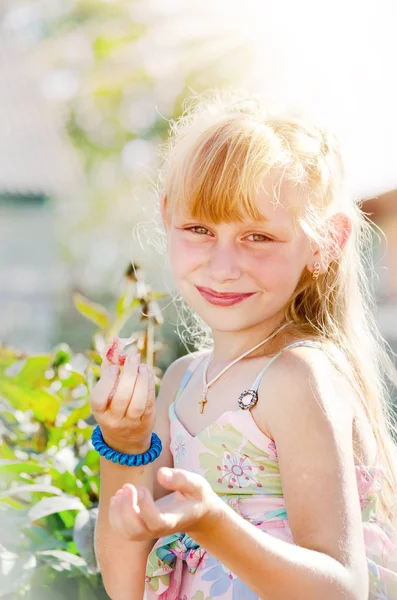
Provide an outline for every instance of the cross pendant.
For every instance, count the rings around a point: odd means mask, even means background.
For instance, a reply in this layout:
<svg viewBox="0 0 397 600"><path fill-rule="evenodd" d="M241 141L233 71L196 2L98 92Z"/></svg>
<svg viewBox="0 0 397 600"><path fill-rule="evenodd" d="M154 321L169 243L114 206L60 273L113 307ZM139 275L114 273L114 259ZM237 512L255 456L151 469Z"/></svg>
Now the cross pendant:
<svg viewBox="0 0 397 600"><path fill-rule="evenodd" d="M204 411L204 407L207 402L206 398L205 397L205 393L202 397L202 399L199 403L201 406L200 413L202 414Z"/></svg>

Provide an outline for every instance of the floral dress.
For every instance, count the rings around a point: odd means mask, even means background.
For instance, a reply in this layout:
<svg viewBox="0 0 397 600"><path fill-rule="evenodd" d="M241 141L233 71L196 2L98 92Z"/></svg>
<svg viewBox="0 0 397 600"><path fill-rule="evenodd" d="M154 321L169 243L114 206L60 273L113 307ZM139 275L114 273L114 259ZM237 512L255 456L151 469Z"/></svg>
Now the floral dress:
<svg viewBox="0 0 397 600"><path fill-rule="evenodd" d="M289 525L283 495L276 447L274 441L265 435L257 426L250 411L239 408L226 412L196 436L192 436L177 418L174 401L169 408L171 435L171 449L175 467L199 473L209 481L214 491L234 510L245 519L266 533L293 544L293 538ZM186 534L182 532L162 537L157 541L148 557L146 569L145 598L151 600L258 600L258 596L240 579ZM382 484L382 467L356 466L357 483L361 507L370 584L369 600L397 600L397 544L393 539L391 532L377 520L377 510ZM251 389L257 390L264 372L285 349L301 345L321 347L319 343L304 340L289 345L272 358L256 379ZM176 399L185 387L202 355L198 355L191 363L181 382Z"/></svg>

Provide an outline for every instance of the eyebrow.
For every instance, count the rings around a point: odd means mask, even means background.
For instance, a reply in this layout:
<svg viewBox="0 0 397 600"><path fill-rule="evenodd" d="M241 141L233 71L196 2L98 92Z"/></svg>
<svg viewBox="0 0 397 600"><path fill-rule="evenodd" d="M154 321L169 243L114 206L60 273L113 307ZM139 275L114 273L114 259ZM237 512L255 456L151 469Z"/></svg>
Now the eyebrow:
<svg viewBox="0 0 397 600"><path fill-rule="evenodd" d="M256 225L263 224L267 224L271 221L270 220L269 218L263 215L261 215L261 217L256 220L249 218L245 219L242 221L236 221L238 222L240 226L247 227L252 227ZM183 220L196 220L192 215L184 214L180 215L177 216ZM201 220L206 221L206 218Z"/></svg>
<svg viewBox="0 0 397 600"><path fill-rule="evenodd" d="M248 219L241 223L253 224L264 223L268 223L270 219L263 215L262 214L260 218L256 220Z"/></svg>

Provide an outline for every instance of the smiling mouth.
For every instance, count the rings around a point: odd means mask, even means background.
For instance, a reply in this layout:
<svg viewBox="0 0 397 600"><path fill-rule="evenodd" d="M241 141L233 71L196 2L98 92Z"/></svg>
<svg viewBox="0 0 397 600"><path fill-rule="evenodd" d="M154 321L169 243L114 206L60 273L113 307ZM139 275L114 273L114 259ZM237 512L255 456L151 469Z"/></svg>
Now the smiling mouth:
<svg viewBox="0 0 397 600"><path fill-rule="evenodd" d="M256 293L257 292L249 293L240 293L242 294L234 293L219 293L212 290L208 288L204 288L197 286L196 287L200 293L206 300L212 304L216 305L225 306L230 306L243 301L244 300Z"/></svg>
<svg viewBox="0 0 397 600"><path fill-rule="evenodd" d="M199 291L206 294L206 295L210 295L216 298L223 299L234 299L238 298L247 297L252 295L256 292L246 293L226 293L216 292L216 291L209 288L204 287L196 286Z"/></svg>

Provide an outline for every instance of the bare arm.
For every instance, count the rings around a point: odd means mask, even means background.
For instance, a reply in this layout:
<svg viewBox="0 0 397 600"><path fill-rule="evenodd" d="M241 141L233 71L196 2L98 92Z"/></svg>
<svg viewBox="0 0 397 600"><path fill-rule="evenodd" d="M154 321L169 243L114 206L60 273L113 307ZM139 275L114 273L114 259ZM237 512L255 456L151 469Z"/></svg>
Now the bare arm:
<svg viewBox="0 0 397 600"><path fill-rule="evenodd" d="M363 600L368 598L368 576L360 508L352 449L352 413L346 394L340 394L340 385L326 360L322 355L312 362L311 349L297 348L282 356L263 384L269 416L268 422L277 447L286 510L295 544L291 544L268 534L243 519L224 503L205 525L187 533L199 544L245 582L261 599L282 600Z"/></svg>
<svg viewBox="0 0 397 600"><path fill-rule="evenodd" d="M154 430L162 441L163 449L159 457L154 461L145 466L135 467L122 466L111 462L101 457L100 470L100 498L98 518L95 537L95 550L101 570L106 591L113 600L142 600L144 592L144 579L147 559L156 539L142 542L125 541L110 527L108 515L111 497L126 483L131 483L135 486L145 486L154 494L154 498L157 499L169 493L157 483L157 470L162 467L173 467L173 461L170 449L170 427L168 414L169 406L176 394L180 380L188 364L192 359L192 355L186 355L173 363L164 374L155 407L156 415ZM131 447L130 451L136 453L146 452L147 447ZM114 382L108 381L107 391L108 395L113 387Z"/></svg>

